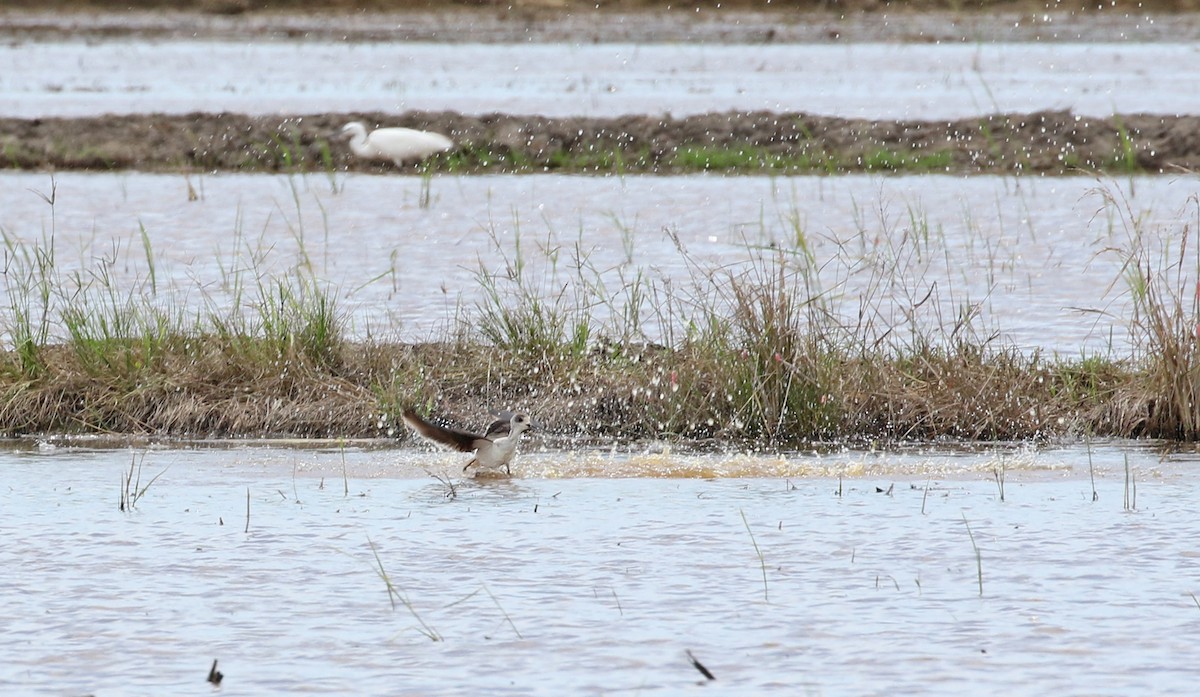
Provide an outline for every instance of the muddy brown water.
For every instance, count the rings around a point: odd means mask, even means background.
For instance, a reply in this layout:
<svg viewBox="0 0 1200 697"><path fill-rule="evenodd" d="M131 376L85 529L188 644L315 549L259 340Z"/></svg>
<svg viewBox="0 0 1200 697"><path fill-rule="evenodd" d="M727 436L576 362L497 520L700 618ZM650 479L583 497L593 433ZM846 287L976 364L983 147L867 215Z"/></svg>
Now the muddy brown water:
<svg viewBox="0 0 1200 697"><path fill-rule="evenodd" d="M257 446L113 450L50 442L0 453L6 484L0 491L0 563L6 571L0 587L0 684L8 694L212 694L205 677L214 658L225 675L222 694L306 693L313 694L681 694L705 689L688 651L713 674L723 695L802 690L822 694L1185 694L1195 685L1200 611L1196 604L1196 455L1167 455L1136 444L1095 444L1094 497L1087 450L993 446L980 451L693 456L669 452L537 452L521 457L515 480L463 481L456 473L462 457L422 450ZM142 463L142 483L161 472L130 512L118 511L119 483L133 463ZM1136 502L1125 485L1126 456L1136 489ZM992 472L1005 472L1004 501Z"/></svg>

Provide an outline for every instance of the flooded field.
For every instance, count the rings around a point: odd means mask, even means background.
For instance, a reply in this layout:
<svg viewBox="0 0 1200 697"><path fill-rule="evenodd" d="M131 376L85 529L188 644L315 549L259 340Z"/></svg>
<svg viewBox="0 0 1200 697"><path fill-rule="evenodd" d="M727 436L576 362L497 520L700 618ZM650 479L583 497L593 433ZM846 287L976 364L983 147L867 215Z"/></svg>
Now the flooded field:
<svg viewBox="0 0 1200 697"><path fill-rule="evenodd" d="M1194 689L1200 624L1196 452L1133 441L1035 446L1009 443L818 452L689 452L669 443L582 444L545 432L532 439L509 479L463 479L463 455L385 441L174 442L130 448L49 436L0 447L0 568L0 687L10 694L213 694L204 677L218 659L224 694L676 694L704 689L708 670L721 694L1187 694ZM618 315L631 277L696 293L763 256L796 261L848 319L870 302L880 324L904 325L914 312L943 325L965 315L1024 350L1128 355L1129 289L1121 250L1135 241L1155 259L1200 222L1196 176L1066 177L373 176L331 171L325 175L0 172L0 230L6 243L3 312L21 310L17 261L39 259L67 301L87 309L86 293L144 299L183 315L230 311L271 280L301 270L334 289L349 337L418 340L442 336L486 300L482 279L525 280L548 297L591 288L597 324ZM37 41L16 28L0 44L0 116L35 117L236 111L251 114L416 110L590 116L768 110L886 119L945 119L1056 108L1101 117L1119 113L1200 114L1200 47L1177 32L1158 42L1125 41L1125 29L1160 32L1138 18L1106 25L1103 42L1040 43L1039 27L1019 41L836 43L826 38L796 43L393 42L345 40L296 23L292 41L187 35L159 27L149 39L55 30ZM647 321L652 341L672 327Z"/></svg>
<svg viewBox="0 0 1200 697"><path fill-rule="evenodd" d="M423 340L438 336L484 298L479 273L507 275L519 264L547 295L586 282L608 284L619 307L623 280L639 274L684 286L695 281L695 268L726 269L771 248L811 253L820 281L813 289L837 297L852 314L863 297L883 297L898 314L929 295L949 318L965 306L978 306L984 328L995 328L1017 345L1074 353L1125 346L1128 297L1116 248L1129 244L1130 223L1137 219L1146 232L1171 237L1197 216L1192 176L1123 179L1007 177L644 177L498 176L448 177L219 175L209 176L60 174L0 174L0 227L11 240L43 245L53 235L59 272L102 269L126 289L140 289L151 279L145 243L151 246L155 296L192 310L237 303L234 274L252 279L304 265L337 290L351 335ZM600 322L614 308L601 305L591 310ZM57 187L53 208L41 197Z"/></svg>
<svg viewBox="0 0 1200 697"><path fill-rule="evenodd" d="M257 447L94 449L63 444L3 452L3 523L0 684L7 692L111 695L135 693L210 694L204 679L214 658L225 675L222 694L304 693L315 694L673 694L700 689L705 680L689 662L688 651L714 675L722 695L781 690L817 694L1184 694L1196 683L1195 646L1200 633L1194 541L1197 536L1195 454L1166 455L1131 443L1099 444L1094 451L1096 501L1085 450L994 446L971 452L935 451L700 457L664 452L533 452L518 463L518 481L460 481L455 475L461 457L410 449ZM119 485L134 461L142 464L142 483L159 474L127 513L118 510ZM1135 501L1126 485L1125 457L1136 485ZM703 471L736 479L677 477ZM1005 472L1004 501L993 476Z"/></svg>
<svg viewBox="0 0 1200 697"><path fill-rule="evenodd" d="M0 44L0 116L31 117L161 112L228 111L248 114L428 110L482 114L498 112L552 116L609 116L637 113L684 115L708 112L763 110L886 119L952 119L990 113L1061 109L1095 117L1117 113L1200 114L1200 50L1195 43L1003 43L895 44L885 43L724 45L587 43L567 44L466 44L309 41L149 41L78 39Z"/></svg>

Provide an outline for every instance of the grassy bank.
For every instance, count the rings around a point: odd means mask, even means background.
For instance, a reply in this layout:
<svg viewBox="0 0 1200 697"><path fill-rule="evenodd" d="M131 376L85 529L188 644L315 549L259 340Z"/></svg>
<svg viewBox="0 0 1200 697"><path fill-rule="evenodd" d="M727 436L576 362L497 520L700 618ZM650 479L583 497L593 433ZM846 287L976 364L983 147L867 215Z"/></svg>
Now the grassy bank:
<svg viewBox="0 0 1200 697"><path fill-rule="evenodd" d="M1166 235L1148 229L1119 196L1108 194L1122 276L1111 280L1131 297L1130 355L1060 357L1022 351L1003 343L1001 330L980 325L978 304L909 290L926 243L913 234L867 256L846 248L832 258L816 259L801 228L785 246L747 244L742 260L705 262L674 240L690 280L680 284L628 263L614 274L595 267L581 250L502 248L474 273L481 300L455 309L444 333L417 344L350 340L336 292L307 261L273 272L256 253L223 270L223 302L201 287L179 296L161 289L149 238L143 234L144 267L133 282L116 280L113 257L94 257L89 267L71 270L57 258L54 223L40 242L23 242L4 230L4 351L0 355L0 430L9 435L45 432L158 434L184 436L376 436L402 433L398 415L408 404L466 425L478 424L487 408L519 407L535 414L553 434L583 438L673 438L685 441L787 447L817 440L855 442L883 439L1033 439L1086 434L1196 439L1199 434L1196 281L1199 263L1192 235L1200 216ZM821 286L832 268L834 278L867 273L870 290L847 306L836 289ZM54 188L42 194L53 212Z"/></svg>

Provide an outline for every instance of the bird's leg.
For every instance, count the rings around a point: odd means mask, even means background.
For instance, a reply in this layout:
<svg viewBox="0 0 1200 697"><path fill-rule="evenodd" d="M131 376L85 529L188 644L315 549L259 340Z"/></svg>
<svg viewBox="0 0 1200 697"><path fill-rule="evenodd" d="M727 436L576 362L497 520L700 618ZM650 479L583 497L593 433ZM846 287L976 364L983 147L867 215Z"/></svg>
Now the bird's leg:
<svg viewBox="0 0 1200 697"><path fill-rule="evenodd" d="M506 462L505 465L506 473L510 476L512 475L511 470L509 463Z"/></svg>

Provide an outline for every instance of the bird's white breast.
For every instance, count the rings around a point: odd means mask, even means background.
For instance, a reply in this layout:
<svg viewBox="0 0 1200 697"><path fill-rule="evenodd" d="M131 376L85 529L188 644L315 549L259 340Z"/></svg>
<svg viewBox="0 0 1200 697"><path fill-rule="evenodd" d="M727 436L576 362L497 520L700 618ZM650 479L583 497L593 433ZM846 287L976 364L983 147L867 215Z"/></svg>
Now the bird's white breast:
<svg viewBox="0 0 1200 697"><path fill-rule="evenodd" d="M485 467L494 467L502 465L510 461L515 453L519 437L519 435L515 437L511 436L497 439L493 441L489 445L482 448L476 453L479 464Z"/></svg>

